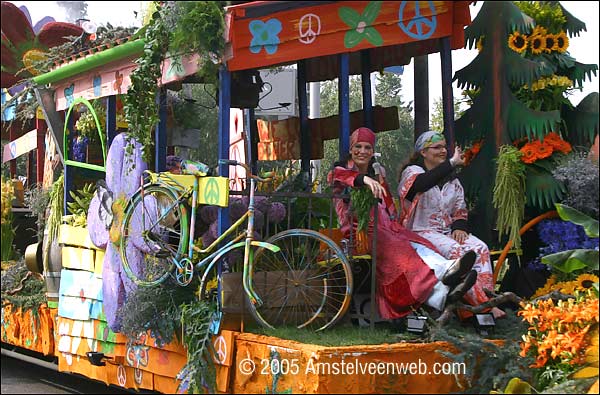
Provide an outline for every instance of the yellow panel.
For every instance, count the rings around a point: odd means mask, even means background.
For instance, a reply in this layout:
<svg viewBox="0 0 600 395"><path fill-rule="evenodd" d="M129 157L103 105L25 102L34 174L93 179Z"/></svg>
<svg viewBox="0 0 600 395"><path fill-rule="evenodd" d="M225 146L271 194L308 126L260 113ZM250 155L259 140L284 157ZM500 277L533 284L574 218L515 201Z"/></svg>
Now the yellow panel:
<svg viewBox="0 0 600 395"><path fill-rule="evenodd" d="M199 190L198 203L200 204L215 205L223 207L228 207L229 187L229 179L224 177L203 177L199 179Z"/></svg>
<svg viewBox="0 0 600 395"><path fill-rule="evenodd" d="M228 207L229 187L229 179L224 177L199 177L199 189L198 204L209 205L215 205L223 207ZM152 173L154 183L156 180L156 176L162 182L174 186L183 187L184 189L193 188L195 176L193 175L181 175L165 173L156 174Z"/></svg>

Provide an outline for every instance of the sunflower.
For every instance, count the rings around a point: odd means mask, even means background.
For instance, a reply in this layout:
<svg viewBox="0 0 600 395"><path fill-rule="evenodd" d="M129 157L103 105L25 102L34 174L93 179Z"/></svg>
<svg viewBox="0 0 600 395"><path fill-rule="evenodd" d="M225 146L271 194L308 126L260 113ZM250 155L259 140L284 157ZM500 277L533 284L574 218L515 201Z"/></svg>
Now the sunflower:
<svg viewBox="0 0 600 395"><path fill-rule="evenodd" d="M569 39L565 32L561 31L560 33L555 36L556 40L556 50L560 53L565 53L569 45Z"/></svg>
<svg viewBox="0 0 600 395"><path fill-rule="evenodd" d="M531 52L534 54L541 54L545 49L545 41L546 41L543 36L539 35L533 35L529 36L529 47L531 48Z"/></svg>
<svg viewBox="0 0 600 395"><path fill-rule="evenodd" d="M535 35L542 36L547 34L547 30L543 26L537 25L533 30L531 34L531 36L537 36Z"/></svg>
<svg viewBox="0 0 600 395"><path fill-rule="evenodd" d="M483 44L484 36L481 36L478 40L476 44L476 47L479 52L481 52L483 49Z"/></svg>
<svg viewBox="0 0 600 395"><path fill-rule="evenodd" d="M517 31L516 31L508 37L508 44L510 48L514 51L519 53L523 53L527 48L527 37L526 35L522 35Z"/></svg>
<svg viewBox="0 0 600 395"><path fill-rule="evenodd" d="M598 283L600 281L598 277L598 276L592 274L586 273L579 275L575 281L578 283L577 288L582 289L582 290L591 288L594 283Z"/></svg>
<svg viewBox="0 0 600 395"><path fill-rule="evenodd" d="M557 51L558 47L556 36L552 34L547 34L545 37L545 47L544 52L549 53L552 51Z"/></svg>

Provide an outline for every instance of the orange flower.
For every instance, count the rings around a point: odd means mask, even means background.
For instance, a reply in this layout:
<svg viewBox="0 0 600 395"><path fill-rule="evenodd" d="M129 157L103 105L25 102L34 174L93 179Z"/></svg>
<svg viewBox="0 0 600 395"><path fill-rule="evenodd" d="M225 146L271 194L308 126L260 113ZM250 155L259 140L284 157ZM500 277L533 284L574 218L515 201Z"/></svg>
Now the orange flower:
<svg viewBox="0 0 600 395"><path fill-rule="evenodd" d="M525 163L530 164L534 162L538 159L536 153L537 155L537 152L533 143L527 143L519 150L524 154L522 155L521 160Z"/></svg>
<svg viewBox="0 0 600 395"><path fill-rule="evenodd" d="M538 140L534 140L534 148L536 152L537 159L543 159L551 156L553 151L553 149L550 145L542 143Z"/></svg>
<svg viewBox="0 0 600 395"><path fill-rule="evenodd" d="M571 152L572 148L570 144L564 140L555 132L552 132L544 137L544 143L550 145L553 149L553 150L561 152L565 154Z"/></svg>

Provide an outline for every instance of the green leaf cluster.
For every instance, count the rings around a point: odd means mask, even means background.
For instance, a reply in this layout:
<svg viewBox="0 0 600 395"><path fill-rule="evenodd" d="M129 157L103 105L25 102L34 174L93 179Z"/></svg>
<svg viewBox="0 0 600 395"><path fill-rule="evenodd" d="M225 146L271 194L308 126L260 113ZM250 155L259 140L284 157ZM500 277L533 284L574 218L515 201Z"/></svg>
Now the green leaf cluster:
<svg viewBox="0 0 600 395"><path fill-rule="evenodd" d="M556 2L540 1L519 1L514 3L526 14L535 20L536 24L544 26L551 33L559 33L567 20L562 11L561 7Z"/></svg>
<svg viewBox="0 0 600 395"><path fill-rule="evenodd" d="M186 385L190 393L202 393L207 392L212 394L215 390L215 370L212 353L211 326L215 306L201 299L196 299L181 306L182 312L181 317L181 321L183 336L183 342L187 351L187 362L183 369L179 372L178 377L181 381L180 386Z"/></svg>
<svg viewBox="0 0 600 395"><path fill-rule="evenodd" d="M522 154L516 147L509 145L505 145L500 148L497 166L496 181L493 192L493 205L498 211L497 226L500 239L503 234L508 234L510 239L514 244L514 248L519 248L521 239L519 232L524 215L525 201L525 166L520 159Z"/></svg>
<svg viewBox="0 0 600 395"><path fill-rule="evenodd" d="M542 257L542 262L563 273L570 273L582 269L599 271L599 251L591 249L575 249L571 250L563 251ZM563 220L572 222L577 225L583 226L586 235L591 238L599 238L599 223L598 221L579 211L563 204L555 204L556 208L559 215Z"/></svg>
<svg viewBox="0 0 600 395"><path fill-rule="evenodd" d="M68 210L73 216L73 220L71 224L74 226L80 226L85 227L87 224L87 215L90 204L95 192L95 183L86 183L83 188L75 191L68 191L73 201L67 203Z"/></svg>
<svg viewBox="0 0 600 395"><path fill-rule="evenodd" d="M360 232L364 230L367 230L370 219L372 208L378 203L370 189L366 187L362 187L360 188L352 188L350 192L351 208L358 220L358 224L357 231Z"/></svg>
<svg viewBox="0 0 600 395"><path fill-rule="evenodd" d="M143 147L143 157L145 161L150 162L154 146L153 131L159 120L157 97L157 85L162 73L161 64L165 57L169 44L169 27L166 23L162 14L164 9L157 5L157 10L153 13L152 18L145 30L145 42L143 54L136 62L138 66L130 75L131 84L124 98L124 108L125 116L129 126L129 136L138 141ZM128 154L132 154L134 145L128 144L126 150Z"/></svg>

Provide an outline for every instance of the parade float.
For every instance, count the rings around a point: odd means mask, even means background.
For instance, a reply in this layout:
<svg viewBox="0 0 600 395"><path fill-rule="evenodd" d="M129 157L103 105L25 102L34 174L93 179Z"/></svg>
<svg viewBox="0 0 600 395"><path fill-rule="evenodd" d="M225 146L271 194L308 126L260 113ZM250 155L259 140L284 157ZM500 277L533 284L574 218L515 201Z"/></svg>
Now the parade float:
<svg viewBox="0 0 600 395"><path fill-rule="evenodd" d="M87 32L72 34L80 39L38 56L37 71L5 84L4 35L13 42L20 35L6 31L5 7L19 17L16 7L3 1L3 88L23 83L49 130L36 125L36 137L46 131L45 153L38 142L38 170L44 155L48 164L35 181L46 186L46 211L41 196L29 195L42 219L38 244L24 252L27 263L5 263L14 233L11 217L13 182L2 182L2 349L28 349L55 362L59 371L75 373L113 385L164 392L430 392L539 390L560 384L565 392L587 391L598 375L598 198L597 194L598 158L587 152L598 135L598 93L590 95L575 108L564 94L597 72L597 65L583 65L568 55L568 41L586 27L557 3L486 2L472 23L467 2L243 2L220 9L216 3L202 2L155 5L141 30L110 35L101 43ZM451 318L456 307L451 305L437 322L421 310L404 324L382 322L369 306L374 294L375 254L339 240L330 191L314 188L311 160L324 158L324 141L338 139L337 156L348 151L350 131L363 124L380 133L399 128L397 107L373 106L370 74L437 52L441 58L446 141L469 147L470 164L461 175L472 200L479 233L495 250L496 301L519 311L497 322L482 321L466 326ZM123 266L149 265L149 251L123 242L129 200L134 200L146 170L178 172L168 158L202 146L212 147L196 160L218 167L218 175L198 187L201 204L195 225L200 249L216 241L248 208L250 182L240 169L218 160L235 159L253 173L290 161L299 164L260 187L255 198L257 240L266 240L284 229L311 228L338 244L352 267L353 298L342 322L315 335L308 329L264 330L254 323L241 284L239 257L227 256L228 270L214 266L220 277L207 294L218 295L219 328L214 328L215 307L204 300L206 290L184 266L170 278L150 288L137 284ZM288 89L297 90L298 116L281 119L256 115L265 88L259 70L283 68L294 64L297 78ZM336 116L312 119L308 117L307 83L338 79L339 104ZM478 58L453 76L472 99L471 107L455 122L453 112L451 51L466 45L479 48ZM200 85L216 99L214 124L189 109L202 94L189 96L189 85ZM350 75L361 75L362 105L360 111L350 112ZM520 277L527 277L527 289L518 287ZM280 285L275 275L265 286ZM193 262L205 258L194 253ZM202 119L189 128L191 119Z"/></svg>

